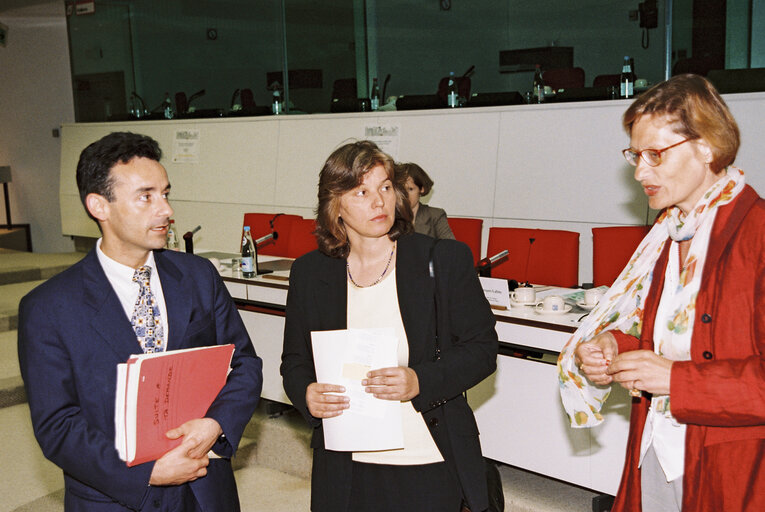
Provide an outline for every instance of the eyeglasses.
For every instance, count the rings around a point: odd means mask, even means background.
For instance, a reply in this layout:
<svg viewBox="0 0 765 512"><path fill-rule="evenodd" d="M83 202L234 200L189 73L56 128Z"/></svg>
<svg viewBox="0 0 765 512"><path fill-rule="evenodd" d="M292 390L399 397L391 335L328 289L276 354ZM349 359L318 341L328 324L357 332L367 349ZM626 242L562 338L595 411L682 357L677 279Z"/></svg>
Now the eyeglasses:
<svg viewBox="0 0 765 512"><path fill-rule="evenodd" d="M687 138L679 142L661 149L645 149L641 151L636 151L631 148L625 149L622 151L623 155L627 162L633 166L637 166L640 158L648 165L652 167L655 167L661 164L661 155L666 151L693 139Z"/></svg>

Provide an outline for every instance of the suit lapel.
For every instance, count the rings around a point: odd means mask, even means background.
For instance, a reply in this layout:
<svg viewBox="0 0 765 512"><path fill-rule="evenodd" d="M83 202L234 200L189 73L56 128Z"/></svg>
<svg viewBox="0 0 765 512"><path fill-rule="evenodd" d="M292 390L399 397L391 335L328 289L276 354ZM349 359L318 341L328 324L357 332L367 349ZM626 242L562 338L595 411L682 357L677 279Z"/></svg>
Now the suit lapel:
<svg viewBox="0 0 765 512"><path fill-rule="evenodd" d="M103 339L106 345L113 350L121 361L126 361L131 355L141 353L142 351L132 327L118 298L107 278L93 248L83 261L83 282L85 306L89 308L89 314L91 314L91 326Z"/></svg>
<svg viewBox="0 0 765 512"><path fill-rule="evenodd" d="M167 350L182 348L186 330L191 316L193 291L191 288L194 284L192 279L186 278L180 269L161 252L155 251L154 256L162 285L162 289L168 316L169 338L167 342Z"/></svg>

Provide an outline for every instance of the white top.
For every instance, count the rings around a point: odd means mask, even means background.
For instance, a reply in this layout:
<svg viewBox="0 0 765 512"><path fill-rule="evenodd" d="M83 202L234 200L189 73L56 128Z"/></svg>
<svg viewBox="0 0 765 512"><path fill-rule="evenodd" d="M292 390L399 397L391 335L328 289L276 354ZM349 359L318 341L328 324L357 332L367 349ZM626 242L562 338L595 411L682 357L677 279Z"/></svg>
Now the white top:
<svg viewBox="0 0 765 512"><path fill-rule="evenodd" d="M140 285L132 280L135 270L131 267L122 264L107 256L101 249L102 238L99 238L96 245L96 252L99 262L122 306L128 319L131 320L140 291ZM153 252L149 250L149 254L144 264L152 268L150 280L150 288L160 310L162 327L164 331L164 341L163 345L166 349L169 336L168 316L159 275L154 259Z"/></svg>
<svg viewBox="0 0 765 512"><path fill-rule="evenodd" d="M643 458L652 444L657 457L668 483L684 475L684 460L686 425L678 422L671 414L671 407L668 395L653 395L642 438L639 467L643 464ZM664 287L657 311L654 328L654 347L657 352L660 346L659 337L663 329L663 324L674 315L671 305L671 297L678 288L680 271L679 266L678 243L672 240L670 248Z"/></svg>
<svg viewBox="0 0 765 512"><path fill-rule="evenodd" d="M409 352L408 341L401 317L398 300L395 273L395 268L386 278L376 285L364 288L358 288L348 281L347 328L393 328L398 340L398 366L408 366ZM360 452L353 452L352 459L358 462L395 465L416 465L443 462L443 458L435 443L421 414L415 410L410 401L401 402L404 440L404 449Z"/></svg>

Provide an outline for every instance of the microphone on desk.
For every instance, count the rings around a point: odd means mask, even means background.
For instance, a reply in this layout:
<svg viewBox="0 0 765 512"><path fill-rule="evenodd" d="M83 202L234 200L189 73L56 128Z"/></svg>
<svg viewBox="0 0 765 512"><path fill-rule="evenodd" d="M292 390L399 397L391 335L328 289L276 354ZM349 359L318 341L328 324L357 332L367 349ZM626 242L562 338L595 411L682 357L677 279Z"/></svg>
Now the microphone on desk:
<svg viewBox="0 0 765 512"><path fill-rule="evenodd" d="M259 249L267 245L275 242L278 238L278 232L274 231L265 235L261 237L254 241L256 248Z"/></svg>
<svg viewBox="0 0 765 512"><path fill-rule="evenodd" d="M183 236L184 241L185 245L185 252L190 253L188 254L193 254L193 235L201 229L201 225L199 225L192 230L187 232Z"/></svg>
<svg viewBox="0 0 765 512"><path fill-rule="evenodd" d="M480 277L491 277L491 269L507 260L510 252L506 249L492 256L483 259L478 262L475 268Z"/></svg>

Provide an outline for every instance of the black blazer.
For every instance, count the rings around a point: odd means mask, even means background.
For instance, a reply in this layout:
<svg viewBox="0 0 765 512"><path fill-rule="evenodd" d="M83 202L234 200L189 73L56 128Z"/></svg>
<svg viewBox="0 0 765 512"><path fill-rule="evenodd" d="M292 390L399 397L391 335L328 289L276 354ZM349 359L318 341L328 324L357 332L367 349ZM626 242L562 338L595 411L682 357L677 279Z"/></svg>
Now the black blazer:
<svg viewBox="0 0 765 512"><path fill-rule="evenodd" d="M497 340L494 318L473 268L471 253L466 245L452 240L441 240L434 250L438 296L438 333L442 352L440 360L435 359L436 310L434 306L434 282L428 271L429 252L434 239L418 234L404 235L397 241L396 282L399 305L409 344L409 365L418 375L420 394L412 400L413 408L422 413L432 435L449 467L459 479L465 498L472 510L479 511L488 507L485 471L478 438L478 429L463 392L480 382L496 370ZM309 414L305 399L306 386L316 381L312 356L310 333L315 330L346 329L347 299L346 263L344 259L332 258L315 251L296 260L291 269L281 370L285 391L294 405L314 428L312 443L314 450L312 482L312 511L317 512L327 510L342 511L347 509L351 483L352 462L350 452L325 451L321 421Z"/></svg>

